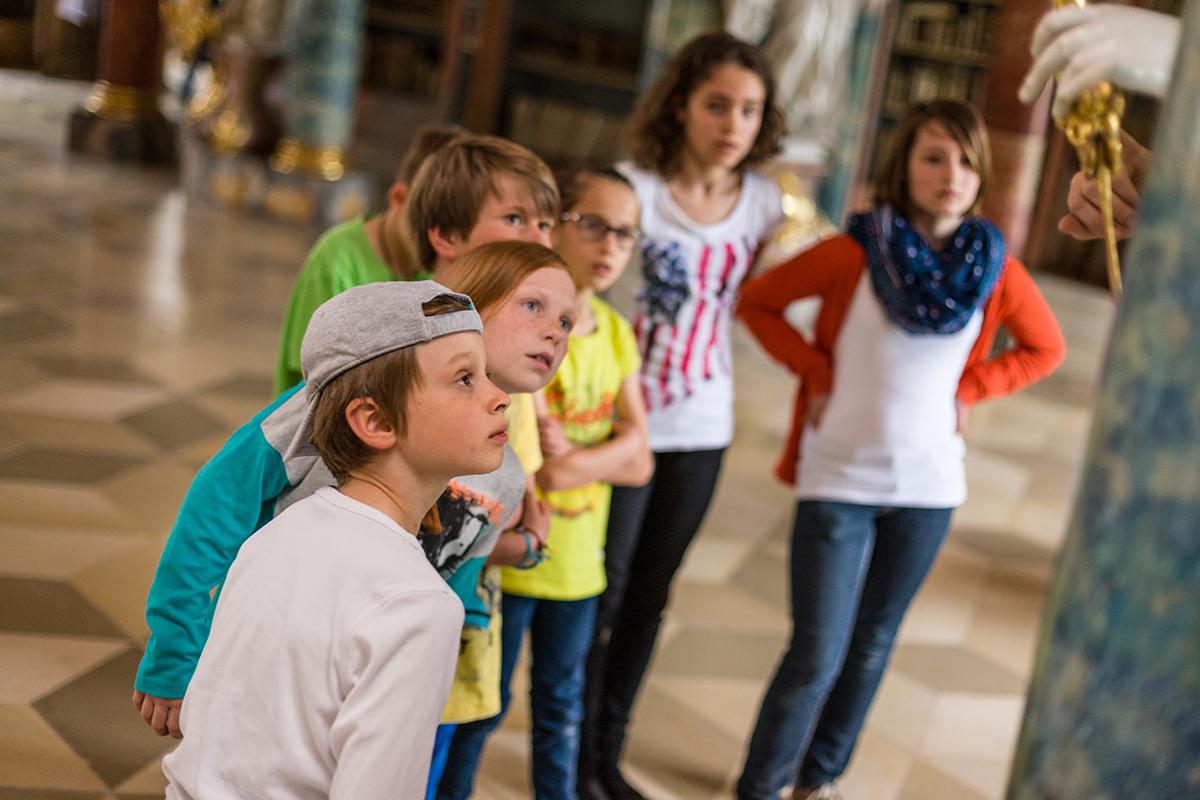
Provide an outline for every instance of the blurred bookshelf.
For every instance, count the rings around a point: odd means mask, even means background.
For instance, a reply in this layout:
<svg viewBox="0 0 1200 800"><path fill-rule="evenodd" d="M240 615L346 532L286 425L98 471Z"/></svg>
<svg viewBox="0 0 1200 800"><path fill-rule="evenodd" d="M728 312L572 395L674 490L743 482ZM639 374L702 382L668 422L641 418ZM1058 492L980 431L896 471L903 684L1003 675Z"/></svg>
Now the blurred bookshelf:
<svg viewBox="0 0 1200 800"><path fill-rule="evenodd" d="M564 4L550 0L518 0L515 5L511 44L502 85L505 99L496 128L504 135L536 151L552 164L582 161L613 161L622 154L624 125L637 97L644 46L643 37L651 3L644 0L611 0L605 3Z"/></svg>
<svg viewBox="0 0 1200 800"><path fill-rule="evenodd" d="M621 155L624 125L641 85L646 23L654 5L667 0L608 0L604 3L565 4L549 0L368 0L362 88L429 103L435 118L462 123L477 131L502 134L536 151L552 164L581 160L611 161Z"/></svg>
<svg viewBox="0 0 1200 800"><path fill-rule="evenodd" d="M438 90L438 72L445 44L444 33L451 4L440 0L367 0L361 84L364 88L387 91L432 100Z"/></svg>
<svg viewBox="0 0 1200 800"><path fill-rule="evenodd" d="M876 78L882 82L875 96L879 99L874 119L876 135L859 181L869 183L882 157L890 146L893 130L907 107L914 102L943 98L961 100L982 109L986 94L986 77L1001 0L901 0L895 7L884 68Z"/></svg>

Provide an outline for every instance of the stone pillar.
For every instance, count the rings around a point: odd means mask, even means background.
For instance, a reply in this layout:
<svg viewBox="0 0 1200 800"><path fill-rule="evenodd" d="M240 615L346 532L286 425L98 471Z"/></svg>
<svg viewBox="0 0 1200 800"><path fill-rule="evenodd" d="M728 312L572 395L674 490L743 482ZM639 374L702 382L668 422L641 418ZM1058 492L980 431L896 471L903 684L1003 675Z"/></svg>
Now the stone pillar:
<svg viewBox="0 0 1200 800"><path fill-rule="evenodd" d="M1098 800L1102 798L1200 798L1200 327L1196 316L1200 303L1200 71L1200 49L1184 45L1153 148L1154 157L1136 233L1126 253L1125 286L1096 407L1085 476L1049 600L1008 800ZM1186 3L1182 43L1200 39L1200 3Z"/></svg>
<svg viewBox="0 0 1200 800"><path fill-rule="evenodd" d="M306 0L298 5L300 16L295 22L286 50L283 102L284 134L269 159L246 152L219 152L190 136L185 139L183 178L189 193L227 206L321 229L368 211L375 188L370 175L347 167L346 153L353 137L358 86L365 0Z"/></svg>
<svg viewBox="0 0 1200 800"><path fill-rule="evenodd" d="M344 155L352 136L360 66L360 54L363 31L364 2L360 0L309 0L290 51L285 80L284 136L277 147L270 166L282 173L300 172L331 180L340 179L345 171Z"/></svg>
<svg viewBox="0 0 1200 800"><path fill-rule="evenodd" d="M161 33L157 0L107 0L102 24L99 51L98 79L84 105L74 111L69 119L68 144L72 150L117 161L165 162L175 158L175 142L172 128L159 111L158 97L161 87Z"/></svg>
<svg viewBox="0 0 1200 800"><path fill-rule="evenodd" d="M849 57L846 102L839 121L839 133L829 147L826 173L817 191L817 201L821 211L836 225L840 225L855 200L854 183L856 167L869 164L876 127L875 112L878 108L888 63L889 47L896 9L893 3L867 3L859 17Z"/></svg>
<svg viewBox="0 0 1200 800"><path fill-rule="evenodd" d="M989 131L993 156L992 181L982 212L1004 232L1009 251L1020 257L1024 248L1041 178L1050 95L1048 91L1032 105L1025 106L1017 99L1017 90L1032 61L1030 46L1033 31L1048 7L1046 0L1005 0L996 14L993 45L988 65L986 102L983 112Z"/></svg>

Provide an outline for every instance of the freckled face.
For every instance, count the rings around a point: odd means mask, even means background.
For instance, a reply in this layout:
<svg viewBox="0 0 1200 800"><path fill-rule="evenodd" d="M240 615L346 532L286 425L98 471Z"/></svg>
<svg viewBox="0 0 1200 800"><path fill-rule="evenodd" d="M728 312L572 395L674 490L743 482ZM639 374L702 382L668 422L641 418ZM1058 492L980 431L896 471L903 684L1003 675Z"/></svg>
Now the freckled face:
<svg viewBox="0 0 1200 800"><path fill-rule="evenodd" d="M575 286L568 272L562 268L546 267L531 273L505 298L482 312L488 371L499 387L509 392L531 392L543 388L555 374L567 351L569 333L576 321Z"/></svg>

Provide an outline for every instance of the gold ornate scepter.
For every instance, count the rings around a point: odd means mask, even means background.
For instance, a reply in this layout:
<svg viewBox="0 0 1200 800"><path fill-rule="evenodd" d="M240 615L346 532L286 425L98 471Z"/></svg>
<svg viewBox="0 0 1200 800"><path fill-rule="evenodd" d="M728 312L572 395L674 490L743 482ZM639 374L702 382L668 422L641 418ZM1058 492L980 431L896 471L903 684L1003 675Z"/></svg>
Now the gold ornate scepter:
<svg viewBox="0 0 1200 800"><path fill-rule="evenodd" d="M1105 234L1107 271L1110 289L1116 298L1122 293L1122 283L1112 207L1112 181L1121 168L1121 150L1120 132L1125 103L1124 96L1107 81L1103 81L1094 88L1081 94L1065 118L1056 119L1056 123L1076 151L1083 172L1097 183ZM1056 8L1073 4L1083 8L1086 0L1055 0Z"/></svg>

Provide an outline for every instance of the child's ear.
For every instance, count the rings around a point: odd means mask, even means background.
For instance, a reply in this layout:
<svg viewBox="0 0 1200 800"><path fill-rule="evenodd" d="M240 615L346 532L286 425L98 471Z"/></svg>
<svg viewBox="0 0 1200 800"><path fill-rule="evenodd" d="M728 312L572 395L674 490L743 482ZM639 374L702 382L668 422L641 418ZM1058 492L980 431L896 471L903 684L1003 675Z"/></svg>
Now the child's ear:
<svg viewBox="0 0 1200 800"><path fill-rule="evenodd" d="M369 397L361 397L350 400L344 411L347 422L354 434L369 447L376 450L388 450L395 446L398 438L395 430L374 400Z"/></svg>
<svg viewBox="0 0 1200 800"><path fill-rule="evenodd" d="M426 232L427 237L431 246L437 255L446 259L455 259L459 254L460 237L455 233L431 226Z"/></svg>
<svg viewBox="0 0 1200 800"><path fill-rule="evenodd" d="M405 207L409 190L408 185L402 181L395 181L389 188L387 194L387 199L389 207L397 210L401 210Z"/></svg>

